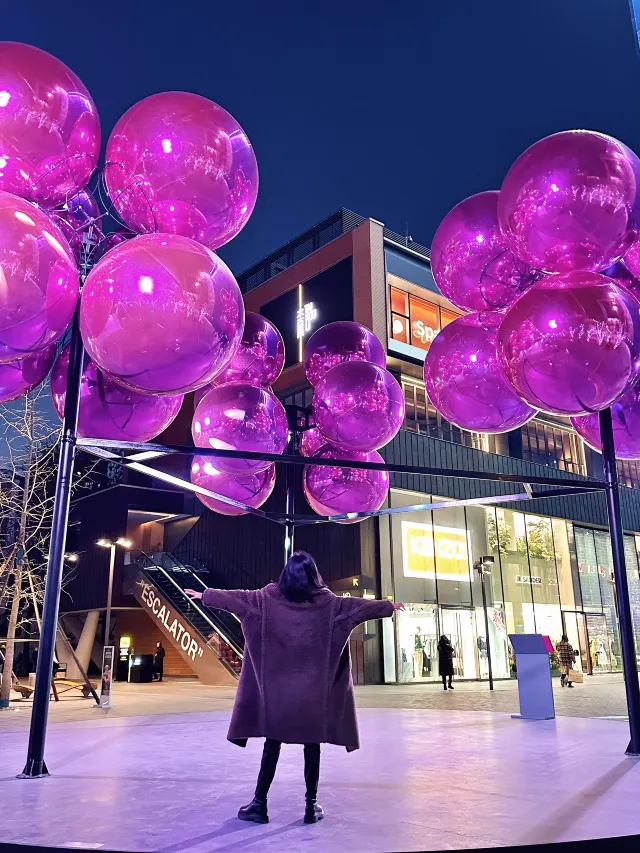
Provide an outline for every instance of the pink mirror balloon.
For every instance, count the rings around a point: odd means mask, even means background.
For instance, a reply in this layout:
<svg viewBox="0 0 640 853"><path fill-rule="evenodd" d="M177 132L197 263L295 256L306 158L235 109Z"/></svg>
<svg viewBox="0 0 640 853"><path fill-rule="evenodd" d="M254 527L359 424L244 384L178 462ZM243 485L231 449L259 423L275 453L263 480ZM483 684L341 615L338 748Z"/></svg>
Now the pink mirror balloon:
<svg viewBox="0 0 640 853"><path fill-rule="evenodd" d="M518 394L531 406L552 414L579 415L604 409L616 400L637 377L640 336L640 306L630 293L598 273L575 272L560 276L544 278L523 294L506 312L498 333L498 354L505 373Z"/></svg>
<svg viewBox="0 0 640 853"><path fill-rule="evenodd" d="M61 337L72 320L78 298L79 286L78 269L67 242L59 229L45 213L34 205L9 193L0 192L0 341L0 364L16 360L45 349Z"/></svg>
<svg viewBox="0 0 640 853"><path fill-rule="evenodd" d="M611 409L616 457L622 459L640 459L640 386L637 382L617 400L611 405ZM602 446L598 413L593 413L586 415L574 417L571 420L576 431L588 445L598 452L602 453Z"/></svg>
<svg viewBox="0 0 640 853"><path fill-rule="evenodd" d="M303 362L306 378L314 388L325 374L334 367L345 362L354 361L370 362L382 368L386 368L386 354L380 340L366 326L350 321L338 321L323 326L309 338L304 349Z"/></svg>
<svg viewBox="0 0 640 853"><path fill-rule="evenodd" d="M100 126L96 107L89 93L76 75L57 58L33 46L12 42L0 42L0 190L11 192L45 207L55 207L86 186L97 163L100 148Z"/></svg>
<svg viewBox="0 0 640 853"><path fill-rule="evenodd" d="M279 331L270 321L258 314L246 311L244 330L240 344L229 364L215 379L215 384L225 384L229 382L238 381L265 387L272 386L282 371L285 359L284 341Z"/></svg>
<svg viewBox="0 0 640 853"><path fill-rule="evenodd" d="M313 510L324 517L355 512L369 512L379 510L387 498L389 486L389 473L385 471L369 470L347 467L332 467L309 464L304 467L303 478L303 487L306 499ZM372 462L384 464L383 458L375 451L367 453L354 451L344 451L326 444L313 456L318 458L331 459L344 459L355 462ZM345 520L338 523L355 523L364 519Z"/></svg>
<svg viewBox="0 0 640 853"><path fill-rule="evenodd" d="M195 447L277 454L282 454L286 446L288 429L286 412L282 404L270 390L242 383L232 383L212 388L200 402L195 410L192 427L192 434ZM218 470L235 475L265 471L270 463L266 461L215 457L212 462Z"/></svg>
<svg viewBox="0 0 640 853"><path fill-rule="evenodd" d="M230 270L215 254L197 242L179 236L154 234L141 236L116 246L95 265L87 278L82 295L80 317L80 328L87 351L98 367L129 389L142 393L176 395L195 390L209 383L231 360L240 342L244 321L244 307L240 290Z"/></svg>
<svg viewBox="0 0 640 853"><path fill-rule="evenodd" d="M460 317L449 324L439 333L431 345L424 366L425 385L428 398L444 418L462 429L486 433L500 433L519 428L535 415L535 410L520 398L504 375L497 356L497 329L501 319L501 314L485 312Z"/></svg>
<svg viewBox="0 0 640 853"><path fill-rule="evenodd" d="M640 162L634 153L616 139L594 131L573 130L554 134L535 143L518 158L506 175L499 195L498 214L506 245L521 260L540 270L550 273L563 273L575 270L594 271L604 269L624 254L632 241L638 208L638 180L640 176Z"/></svg>
<svg viewBox="0 0 640 853"><path fill-rule="evenodd" d="M204 97L184 92L164 92L147 97L130 108L118 121L109 138L106 151L105 180L108 193L117 211L128 227L139 233L167 232L195 239L212 249L220 247L237 235L247 222L255 205L258 188L258 169L252 146L240 125L226 110Z"/></svg>
<svg viewBox="0 0 640 853"><path fill-rule="evenodd" d="M431 268L437 285L443 295L460 308L470 311L490 310L508 305L533 282L535 276L527 266L515 258L507 248L498 223L498 191L486 191L467 198L454 207L443 219L434 236L431 249Z"/></svg>
<svg viewBox="0 0 640 853"><path fill-rule="evenodd" d="M100 223L101 214L94 196L89 190L85 189L73 196L62 206L48 212L52 219L59 227L67 239L76 259L80 259L84 235L90 232L94 243L98 243L102 238Z"/></svg>
<svg viewBox="0 0 640 853"><path fill-rule="evenodd" d="M383 447L398 433L404 419L405 409L403 392L397 381L389 372L374 364L361 361L353 361L339 364L328 372L317 385L313 399L313 412L318 428L328 441L345 449L369 452Z"/></svg>
<svg viewBox="0 0 640 853"><path fill-rule="evenodd" d="M266 470L256 473L246 473L234 476L219 470L215 458L197 455L193 458L190 477L193 484L204 488L253 508L258 508L263 505L273 491L276 477L275 464L270 464ZM209 509L225 516L239 516L247 514L246 510L205 495L196 493L199 499Z"/></svg>
<svg viewBox="0 0 640 853"><path fill-rule="evenodd" d="M6 403L23 396L43 382L52 367L56 353L56 345L52 344L45 349L16 361L0 364L0 403Z"/></svg>
<svg viewBox="0 0 640 853"><path fill-rule="evenodd" d="M299 445L299 451L301 455L309 457L315 455L318 450L324 445L326 444L326 439L315 426L306 430L302 434Z"/></svg>
<svg viewBox="0 0 640 853"><path fill-rule="evenodd" d="M134 392L125 388L99 370L94 363L85 355L81 382L78 433L82 437L144 442L155 438L168 427L179 413L183 400L182 396L153 396ZM62 420L66 395L70 345L66 345L55 362L51 377L51 394L55 410Z"/></svg>

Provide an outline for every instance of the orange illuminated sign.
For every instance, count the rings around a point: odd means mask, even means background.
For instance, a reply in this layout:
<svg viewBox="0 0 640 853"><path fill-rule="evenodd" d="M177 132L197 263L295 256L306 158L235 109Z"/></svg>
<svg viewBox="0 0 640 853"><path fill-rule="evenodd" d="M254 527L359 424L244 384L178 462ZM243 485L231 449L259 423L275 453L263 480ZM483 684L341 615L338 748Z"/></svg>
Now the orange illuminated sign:
<svg viewBox="0 0 640 853"><path fill-rule="evenodd" d="M427 579L436 577L436 571L439 580L469 580L471 576L468 541L466 531L456 528L402 521L401 523L402 531L403 572L406 577L417 577Z"/></svg>

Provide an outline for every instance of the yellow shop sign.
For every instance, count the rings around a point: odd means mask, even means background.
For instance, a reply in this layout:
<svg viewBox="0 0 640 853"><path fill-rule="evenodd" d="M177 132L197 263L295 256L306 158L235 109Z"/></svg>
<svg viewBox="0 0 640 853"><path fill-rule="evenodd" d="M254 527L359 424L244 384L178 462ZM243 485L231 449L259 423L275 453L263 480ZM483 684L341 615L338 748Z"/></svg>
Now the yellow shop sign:
<svg viewBox="0 0 640 853"><path fill-rule="evenodd" d="M402 521L403 572L406 577L435 578L437 574L439 580L469 580L471 576L468 545L466 531L456 528Z"/></svg>

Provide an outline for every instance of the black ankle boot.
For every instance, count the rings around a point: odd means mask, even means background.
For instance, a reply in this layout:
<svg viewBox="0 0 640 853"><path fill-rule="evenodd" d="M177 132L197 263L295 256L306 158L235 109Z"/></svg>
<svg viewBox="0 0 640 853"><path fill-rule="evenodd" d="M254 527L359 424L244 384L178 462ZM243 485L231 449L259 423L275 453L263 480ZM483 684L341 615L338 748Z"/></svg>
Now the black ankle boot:
<svg viewBox="0 0 640 853"><path fill-rule="evenodd" d="M267 824L269 820L266 800L260 800L255 797L250 804L241 808L238 813L238 818L243 821L252 822L259 824Z"/></svg>
<svg viewBox="0 0 640 853"><path fill-rule="evenodd" d="M311 800L307 799L304 818L304 824L312 824L321 821L324 817L324 812L321 806L317 804L317 800Z"/></svg>

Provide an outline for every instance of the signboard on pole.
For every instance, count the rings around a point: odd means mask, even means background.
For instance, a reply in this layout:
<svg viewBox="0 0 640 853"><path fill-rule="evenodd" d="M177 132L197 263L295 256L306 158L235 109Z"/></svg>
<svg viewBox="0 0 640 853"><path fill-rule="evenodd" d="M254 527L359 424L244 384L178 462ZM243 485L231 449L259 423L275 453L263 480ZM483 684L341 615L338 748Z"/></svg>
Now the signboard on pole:
<svg viewBox="0 0 640 853"><path fill-rule="evenodd" d="M103 657L100 696L100 707L106 708L110 706L111 702L111 692L113 677L114 646L105 646L103 652Z"/></svg>

